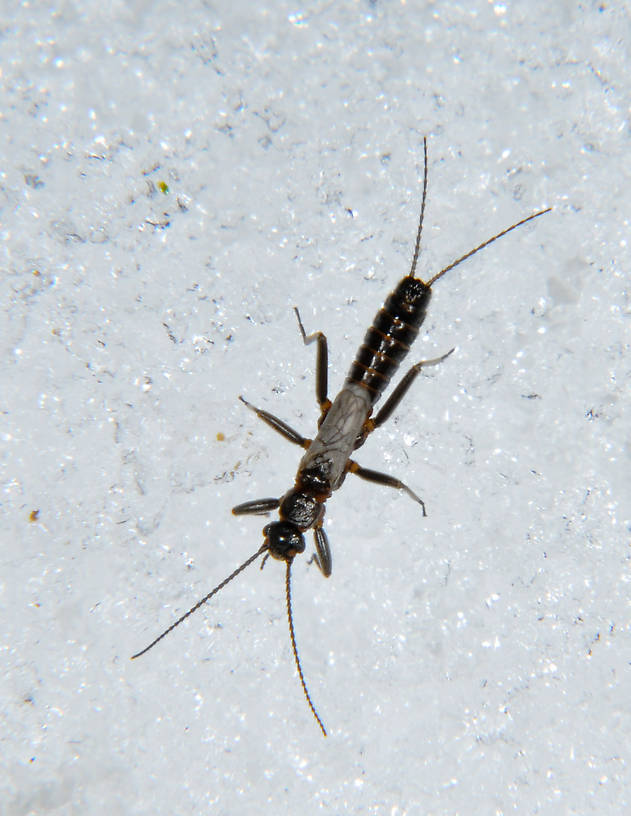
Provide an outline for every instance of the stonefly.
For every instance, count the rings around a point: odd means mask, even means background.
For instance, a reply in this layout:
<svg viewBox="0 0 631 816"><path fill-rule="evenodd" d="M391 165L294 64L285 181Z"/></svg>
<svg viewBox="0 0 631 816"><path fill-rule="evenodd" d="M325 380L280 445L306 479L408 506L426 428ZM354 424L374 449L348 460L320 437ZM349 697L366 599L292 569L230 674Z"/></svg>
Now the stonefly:
<svg viewBox="0 0 631 816"><path fill-rule="evenodd" d="M426 512L423 500L400 480L387 474L365 468L350 458L352 452L361 447L371 433L389 419L422 369L443 362L455 349L435 359L420 361L411 367L373 418L373 409L409 351L425 319L434 284L448 272L490 244L517 228L550 211L551 207L533 213L481 243L445 267L426 282L415 275L420 248L427 190L427 140L424 138L424 172L421 210L410 271L397 285L375 317L351 366L342 389L332 403L328 396L328 351L326 335L319 331L307 335L297 308L295 312L304 344L317 343L316 396L321 412L315 439L305 438L281 419L250 404L241 396L241 401L263 421L287 440L305 449L299 464L293 487L280 498L263 498L239 504L231 511L236 515L262 515L278 509L279 519L263 527L263 542L259 549L147 646L131 658L136 659L147 652L262 555L261 570L269 556L285 563L286 606L291 644L299 679L308 705L324 736L327 732L310 696L303 673L296 644L291 601L291 568L294 557L305 550L304 533L313 528L315 547L314 560L324 576L329 577L332 570L332 558L328 538L323 526L326 500L342 485L347 474L352 473L367 481L404 491L420 505L424 516Z"/></svg>

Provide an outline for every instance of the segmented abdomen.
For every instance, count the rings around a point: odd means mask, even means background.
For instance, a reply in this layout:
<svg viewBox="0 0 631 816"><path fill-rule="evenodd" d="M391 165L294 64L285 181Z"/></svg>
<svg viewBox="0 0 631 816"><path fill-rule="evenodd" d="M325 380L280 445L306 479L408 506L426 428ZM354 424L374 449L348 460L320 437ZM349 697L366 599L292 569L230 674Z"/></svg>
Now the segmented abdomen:
<svg viewBox="0 0 631 816"><path fill-rule="evenodd" d="M431 295L431 289L421 280L408 275L402 279L374 318L373 323L366 333L364 340L348 373L346 383L356 383L362 386L369 392L372 406L376 403L410 349L424 320Z"/></svg>

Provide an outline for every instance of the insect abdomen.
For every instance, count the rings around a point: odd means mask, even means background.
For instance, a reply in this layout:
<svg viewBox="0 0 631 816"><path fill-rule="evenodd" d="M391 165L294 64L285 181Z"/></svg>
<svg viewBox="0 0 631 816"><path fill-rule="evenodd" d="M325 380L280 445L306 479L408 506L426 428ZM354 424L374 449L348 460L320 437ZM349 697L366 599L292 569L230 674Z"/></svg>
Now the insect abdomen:
<svg viewBox="0 0 631 816"><path fill-rule="evenodd" d="M369 391L374 406L410 349L424 320L431 295L431 289L422 280L408 275L402 279L374 318L373 323L366 333L364 340L348 373L346 383L358 383Z"/></svg>

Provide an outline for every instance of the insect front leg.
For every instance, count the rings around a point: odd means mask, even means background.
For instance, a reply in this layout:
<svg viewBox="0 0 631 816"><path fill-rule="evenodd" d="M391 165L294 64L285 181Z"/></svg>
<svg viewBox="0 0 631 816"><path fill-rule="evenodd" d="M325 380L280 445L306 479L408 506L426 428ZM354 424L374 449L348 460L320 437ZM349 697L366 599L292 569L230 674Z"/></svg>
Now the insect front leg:
<svg viewBox="0 0 631 816"><path fill-rule="evenodd" d="M331 406L331 402L328 398L328 348L327 339L323 332L317 331L307 336L297 306L294 309L298 322L300 332L305 345L309 345L316 340L317 342L316 381L316 397L320 407L321 413L319 424L321 424L328 411Z"/></svg>
<svg viewBox="0 0 631 816"><path fill-rule="evenodd" d="M314 529L314 538L316 550L314 554L313 559L325 577L330 577L332 569L332 558L328 538L324 530L321 526Z"/></svg>
<svg viewBox="0 0 631 816"><path fill-rule="evenodd" d="M234 515L262 515L270 512L276 509L280 506L280 499L276 498L265 498L245 502L238 505L231 510Z"/></svg>
<svg viewBox="0 0 631 816"><path fill-rule="evenodd" d="M421 505L423 516L427 516L425 505L424 501L406 485L397 478L381 472L370 469L364 468L353 460L349 460L347 467L348 472L352 473L369 482L394 488L405 492L414 500Z"/></svg>

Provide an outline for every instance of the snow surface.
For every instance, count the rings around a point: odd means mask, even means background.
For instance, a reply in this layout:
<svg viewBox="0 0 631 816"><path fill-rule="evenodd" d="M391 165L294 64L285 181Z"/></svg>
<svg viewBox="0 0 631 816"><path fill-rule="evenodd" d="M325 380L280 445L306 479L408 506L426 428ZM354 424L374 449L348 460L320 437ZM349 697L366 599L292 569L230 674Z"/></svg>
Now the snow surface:
<svg viewBox="0 0 631 816"><path fill-rule="evenodd" d="M548 814L628 814L631 785L631 637L628 215L631 209L627 2L411 2L192 2L5 4L1 38L2 464L0 814L44 814ZM317 418L314 384L315 348L302 346L291 306L299 305L307 331L325 330L330 342L330 393L339 389L360 339L388 292L409 267L420 202L423 134L429 138L429 195L419 273L427 277L495 232L545 205L555 210L493 245L437 282L428 318L407 363L457 350L419 380L394 417L356 455L361 464L395 473L425 498L428 519L407 496L350 478L326 507L334 574L325 581L305 556L294 563L294 619L306 679L330 737L323 739L304 701L293 665L284 607L283 565L252 567L143 658L128 659L260 546L263 518L234 518L229 509L240 501L282 494L291 484L300 452L263 425L237 400L239 393L312 436Z"/></svg>

